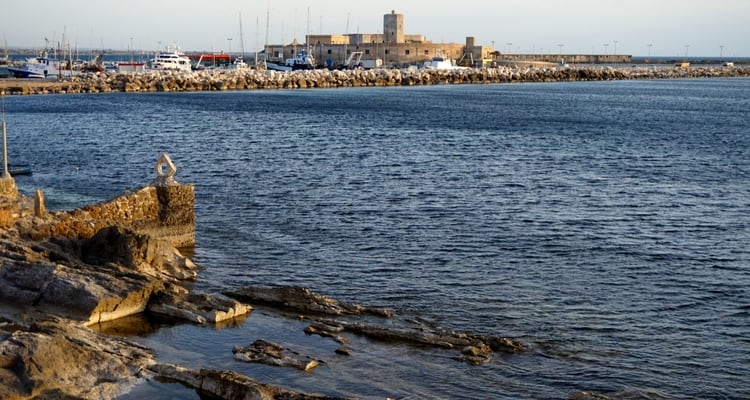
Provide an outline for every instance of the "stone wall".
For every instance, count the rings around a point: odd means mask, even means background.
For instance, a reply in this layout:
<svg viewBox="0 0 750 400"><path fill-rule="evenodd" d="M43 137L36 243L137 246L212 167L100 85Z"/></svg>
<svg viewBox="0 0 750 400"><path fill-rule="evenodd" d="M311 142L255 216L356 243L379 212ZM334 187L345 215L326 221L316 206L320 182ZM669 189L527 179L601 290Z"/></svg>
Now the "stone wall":
<svg viewBox="0 0 750 400"><path fill-rule="evenodd" d="M8 200L5 208L1 202L6 197L0 196L0 209L18 207L30 210L26 215L33 213L34 218L25 218L20 214L11 219L19 233L34 239L41 239L51 237L65 237L77 239L89 239L102 229L115 226L169 242L174 247L189 247L195 245L195 215L194 206L195 200L194 185L179 184L173 177L177 169L165 152L157 162L155 166L157 177L149 185L101 203L90 205L71 211L45 212L43 193L38 190L32 205L24 195L15 200ZM0 213L0 224L4 214Z"/></svg>
<svg viewBox="0 0 750 400"><path fill-rule="evenodd" d="M51 213L42 224L37 223L32 231L34 235L41 237L70 237L80 239L89 239L101 229L111 226L118 226L170 242L174 247L187 247L195 245L195 220L194 207L195 197L193 185L160 186L147 186L102 203L91 205L72 211L62 211Z"/></svg>

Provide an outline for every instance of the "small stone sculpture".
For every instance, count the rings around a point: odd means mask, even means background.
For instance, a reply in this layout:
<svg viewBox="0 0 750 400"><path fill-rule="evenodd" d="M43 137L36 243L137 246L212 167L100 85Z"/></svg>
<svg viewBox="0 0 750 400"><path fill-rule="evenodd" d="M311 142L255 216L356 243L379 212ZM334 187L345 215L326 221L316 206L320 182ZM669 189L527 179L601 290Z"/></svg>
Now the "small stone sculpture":
<svg viewBox="0 0 750 400"><path fill-rule="evenodd" d="M157 176L152 182L151 185L157 187L174 186L178 185L178 183L173 177L176 172L176 167L167 153L162 153L161 157L158 160L155 165L155 169ZM165 173L164 169L165 165L167 169Z"/></svg>

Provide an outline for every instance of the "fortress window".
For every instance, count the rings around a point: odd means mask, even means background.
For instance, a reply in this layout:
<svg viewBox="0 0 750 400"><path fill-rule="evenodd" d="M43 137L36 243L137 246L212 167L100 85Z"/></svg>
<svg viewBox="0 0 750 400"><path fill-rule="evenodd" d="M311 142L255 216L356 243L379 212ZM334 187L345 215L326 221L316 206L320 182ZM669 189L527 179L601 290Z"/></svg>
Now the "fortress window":
<svg viewBox="0 0 750 400"><path fill-rule="evenodd" d="M410 50L408 49L405 50L405 55L408 55L406 56L410 55Z"/></svg>

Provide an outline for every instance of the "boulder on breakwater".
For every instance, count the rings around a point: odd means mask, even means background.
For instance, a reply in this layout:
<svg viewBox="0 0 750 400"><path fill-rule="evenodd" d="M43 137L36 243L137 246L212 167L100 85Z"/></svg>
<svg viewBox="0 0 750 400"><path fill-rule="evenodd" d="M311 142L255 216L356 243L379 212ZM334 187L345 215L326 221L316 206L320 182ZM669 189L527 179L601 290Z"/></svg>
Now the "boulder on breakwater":
<svg viewBox="0 0 750 400"><path fill-rule="evenodd" d="M470 84L526 82L587 81L645 79L706 78L719 77L750 77L750 67L732 67L704 66L683 68L659 67L608 67L598 66L544 67L502 67L496 68L466 68L442 70L410 68L406 69L304 70L288 72L267 71L250 69L242 70L207 70L190 72L162 71L147 71L135 73L103 72L85 74L55 81L5 79L0 81L0 93L9 94L99 93L106 92L170 92L281 89L432 85L439 84Z"/></svg>

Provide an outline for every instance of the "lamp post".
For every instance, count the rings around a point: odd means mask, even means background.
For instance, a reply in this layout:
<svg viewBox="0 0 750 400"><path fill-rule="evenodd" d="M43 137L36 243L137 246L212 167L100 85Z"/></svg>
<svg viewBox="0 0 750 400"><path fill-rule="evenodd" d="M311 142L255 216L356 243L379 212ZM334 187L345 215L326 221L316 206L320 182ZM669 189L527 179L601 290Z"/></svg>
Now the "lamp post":
<svg viewBox="0 0 750 400"><path fill-rule="evenodd" d="M232 62L231 57L231 46L232 38L227 38L229 45L228 53L229 55L229 64L233 63Z"/></svg>
<svg viewBox="0 0 750 400"><path fill-rule="evenodd" d="M505 44L508 46L508 50L507 53L509 54L511 52L511 48L512 44L513 43L509 42Z"/></svg>
<svg viewBox="0 0 750 400"><path fill-rule="evenodd" d="M617 53L617 45L618 41L616 40L613 41L614 45L613 55L616 55Z"/></svg>
<svg viewBox="0 0 750 400"><path fill-rule="evenodd" d="M720 45L719 48L720 46L720 58L723 58L723 51L724 45Z"/></svg>
<svg viewBox="0 0 750 400"><path fill-rule="evenodd" d="M562 52L562 50L563 44L559 44L557 45L559 48L559 56L561 56Z"/></svg>
<svg viewBox="0 0 750 400"><path fill-rule="evenodd" d="M648 56L650 59L651 55L651 48L653 45L654 44L650 43L647 45L648 49Z"/></svg>
<svg viewBox="0 0 750 400"><path fill-rule="evenodd" d="M608 50L607 52L609 44L607 43L606 43L604 44L603 45L605 49L605 57L608 53Z"/></svg>

